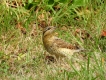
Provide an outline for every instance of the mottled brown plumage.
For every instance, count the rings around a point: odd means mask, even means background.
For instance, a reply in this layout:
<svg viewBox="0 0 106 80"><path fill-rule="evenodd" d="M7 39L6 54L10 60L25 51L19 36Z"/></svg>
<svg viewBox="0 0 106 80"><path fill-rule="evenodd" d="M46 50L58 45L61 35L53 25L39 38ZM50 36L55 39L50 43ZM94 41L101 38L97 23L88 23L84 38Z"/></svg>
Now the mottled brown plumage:
<svg viewBox="0 0 106 80"><path fill-rule="evenodd" d="M72 53L79 52L82 50L77 48L79 47L74 46L69 43L68 43L61 39L57 37L55 32L53 31L55 31L55 27L51 26L47 26L49 27L44 28L43 33L43 43L46 50L51 54L56 56L57 57L65 57L72 58L70 57L74 54Z"/></svg>

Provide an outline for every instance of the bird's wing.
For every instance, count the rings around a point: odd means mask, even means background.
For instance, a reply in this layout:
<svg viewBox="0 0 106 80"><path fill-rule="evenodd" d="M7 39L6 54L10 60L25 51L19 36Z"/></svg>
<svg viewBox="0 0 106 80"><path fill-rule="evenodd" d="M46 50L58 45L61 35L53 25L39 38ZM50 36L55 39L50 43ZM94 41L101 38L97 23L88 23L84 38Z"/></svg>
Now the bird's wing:
<svg viewBox="0 0 106 80"><path fill-rule="evenodd" d="M68 43L61 39L57 37L55 37L54 41L54 45L60 48L61 48L74 49L80 49L76 46L74 46Z"/></svg>

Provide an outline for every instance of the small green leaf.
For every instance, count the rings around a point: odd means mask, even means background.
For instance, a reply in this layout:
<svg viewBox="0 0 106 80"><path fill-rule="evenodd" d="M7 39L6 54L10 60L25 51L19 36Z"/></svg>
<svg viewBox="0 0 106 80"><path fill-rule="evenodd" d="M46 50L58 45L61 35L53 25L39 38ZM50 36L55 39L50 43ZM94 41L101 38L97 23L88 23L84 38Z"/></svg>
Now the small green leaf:
<svg viewBox="0 0 106 80"><path fill-rule="evenodd" d="M88 0L74 0L73 3L74 5L79 6L85 6L87 1Z"/></svg>
<svg viewBox="0 0 106 80"><path fill-rule="evenodd" d="M54 0L54 2L59 2L61 0Z"/></svg>
<svg viewBox="0 0 106 80"><path fill-rule="evenodd" d="M54 4L54 0L49 0L48 3L48 5L53 5Z"/></svg>
<svg viewBox="0 0 106 80"><path fill-rule="evenodd" d="M4 56L4 52L0 52L0 58Z"/></svg>
<svg viewBox="0 0 106 80"><path fill-rule="evenodd" d="M68 1L66 0L61 0L58 2L62 3L66 3Z"/></svg>
<svg viewBox="0 0 106 80"><path fill-rule="evenodd" d="M29 9L28 10L32 8L32 7L36 7L39 3L40 2L33 2L25 5L25 9Z"/></svg>
<svg viewBox="0 0 106 80"><path fill-rule="evenodd" d="M28 4L33 2L33 0L28 0Z"/></svg>

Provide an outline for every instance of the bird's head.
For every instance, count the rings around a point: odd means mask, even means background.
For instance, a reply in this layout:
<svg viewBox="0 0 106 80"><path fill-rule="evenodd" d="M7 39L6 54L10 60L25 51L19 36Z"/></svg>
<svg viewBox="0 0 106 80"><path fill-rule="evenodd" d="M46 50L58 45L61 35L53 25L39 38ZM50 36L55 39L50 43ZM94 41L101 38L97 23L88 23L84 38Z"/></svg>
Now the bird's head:
<svg viewBox="0 0 106 80"><path fill-rule="evenodd" d="M46 36L54 33L56 27L50 26L49 26L43 29L43 36Z"/></svg>

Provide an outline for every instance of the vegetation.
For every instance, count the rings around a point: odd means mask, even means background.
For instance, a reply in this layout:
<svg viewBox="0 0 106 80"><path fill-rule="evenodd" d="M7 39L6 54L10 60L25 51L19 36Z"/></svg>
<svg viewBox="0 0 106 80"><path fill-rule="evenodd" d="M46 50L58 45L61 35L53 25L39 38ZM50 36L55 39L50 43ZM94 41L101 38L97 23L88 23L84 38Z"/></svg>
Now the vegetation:
<svg viewBox="0 0 106 80"><path fill-rule="evenodd" d="M106 56L106 7L106 1L104 0L2 0L4 1L0 1L0 79L3 80L104 80L106 79L105 75L106 75L105 69L106 71L106 64L105 60ZM51 61L50 63L49 59L48 54L43 47L42 38L42 29L47 26L52 26L50 25L58 27L57 28L58 36L69 42L74 44L76 43L83 47L87 51L75 55L74 59L78 59L79 60L75 62L69 61L67 61L62 64ZM84 55L83 58L79 55ZM78 62L78 65L76 65L76 62Z"/></svg>

